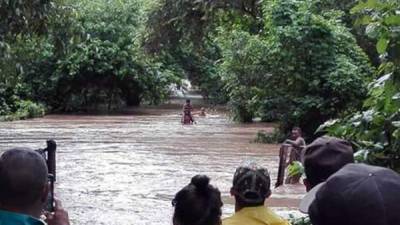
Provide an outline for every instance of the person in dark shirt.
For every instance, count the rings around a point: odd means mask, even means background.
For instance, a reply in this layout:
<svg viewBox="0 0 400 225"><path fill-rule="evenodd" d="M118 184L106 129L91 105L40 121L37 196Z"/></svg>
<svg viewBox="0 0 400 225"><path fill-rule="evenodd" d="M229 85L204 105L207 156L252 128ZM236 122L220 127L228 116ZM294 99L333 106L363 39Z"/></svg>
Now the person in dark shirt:
<svg viewBox="0 0 400 225"><path fill-rule="evenodd" d="M183 110L182 123L185 124L193 124L195 122L192 115L193 107L192 107L190 99L187 99L185 104L183 106Z"/></svg>

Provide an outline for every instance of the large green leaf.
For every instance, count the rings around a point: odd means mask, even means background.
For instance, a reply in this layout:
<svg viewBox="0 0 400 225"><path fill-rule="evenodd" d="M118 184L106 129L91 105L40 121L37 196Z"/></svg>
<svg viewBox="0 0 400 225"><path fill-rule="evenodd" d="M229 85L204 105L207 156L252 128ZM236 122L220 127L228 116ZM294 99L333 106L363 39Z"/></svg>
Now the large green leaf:
<svg viewBox="0 0 400 225"><path fill-rule="evenodd" d="M400 15L393 15L386 17L384 20L384 22L388 25L400 25Z"/></svg>
<svg viewBox="0 0 400 225"><path fill-rule="evenodd" d="M385 53L388 47L390 40L386 38L382 37L383 38L380 38L376 46L377 48L378 53L381 54Z"/></svg>

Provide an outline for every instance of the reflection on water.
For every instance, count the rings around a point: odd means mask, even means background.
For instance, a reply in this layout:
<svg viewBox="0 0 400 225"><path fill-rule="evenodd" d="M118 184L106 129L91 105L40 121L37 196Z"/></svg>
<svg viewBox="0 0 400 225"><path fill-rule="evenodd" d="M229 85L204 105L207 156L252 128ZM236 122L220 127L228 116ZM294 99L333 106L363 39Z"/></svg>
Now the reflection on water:
<svg viewBox="0 0 400 225"><path fill-rule="evenodd" d="M191 177L197 174L206 174L212 178L212 184L216 185L223 193L225 216L233 211L233 200L228 193L235 168L245 160L253 160L269 168L274 180L277 171L278 147L274 145L262 145L250 143L259 129L270 129L267 124L240 125L232 123L222 114L198 119L198 124L193 126L184 126L180 124L179 112L173 109L157 110L158 114L149 109L146 116L146 110L138 115L108 116L50 116L40 119L0 123L0 150L17 146L44 147L46 138L54 138L58 143L58 172L56 190L57 195L63 202L70 214L73 224L80 225L98 224L117 225L169 225L172 212L171 200L176 192L190 181ZM282 215L289 210L296 210L296 206L304 191L302 186L290 186L275 191L268 204L280 210Z"/></svg>

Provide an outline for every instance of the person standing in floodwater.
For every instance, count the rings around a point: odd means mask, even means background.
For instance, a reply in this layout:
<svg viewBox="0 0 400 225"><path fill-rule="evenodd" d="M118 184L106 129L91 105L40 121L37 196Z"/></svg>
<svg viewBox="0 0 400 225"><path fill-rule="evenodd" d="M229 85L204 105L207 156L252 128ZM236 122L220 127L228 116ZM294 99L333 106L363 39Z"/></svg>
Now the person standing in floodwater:
<svg viewBox="0 0 400 225"><path fill-rule="evenodd" d="M187 99L185 104L183 106L183 111L182 124L193 124L194 122L194 120L192 114L193 107L192 107L190 99Z"/></svg>
<svg viewBox="0 0 400 225"><path fill-rule="evenodd" d="M290 145L289 150L289 161L287 165L288 166L292 164L296 161L302 163L303 161L303 149L304 149L306 145L305 141L302 136L302 132L300 127L294 127L292 130L291 135L291 139L287 139L284 143ZM295 177L288 176L286 180L286 183L293 184L298 183L301 176L301 173L300 175L296 175Z"/></svg>
<svg viewBox="0 0 400 225"><path fill-rule="evenodd" d="M289 144L291 147L290 155L289 160L289 164L293 162L293 161L297 161L302 162L302 152L304 148L306 145L305 141L302 136L302 133L301 128L297 127L294 127L291 132L291 139L287 139L285 142L285 144Z"/></svg>
<svg viewBox="0 0 400 225"><path fill-rule="evenodd" d="M206 110L204 107L202 107L199 113L199 116L204 117L208 116L207 115Z"/></svg>

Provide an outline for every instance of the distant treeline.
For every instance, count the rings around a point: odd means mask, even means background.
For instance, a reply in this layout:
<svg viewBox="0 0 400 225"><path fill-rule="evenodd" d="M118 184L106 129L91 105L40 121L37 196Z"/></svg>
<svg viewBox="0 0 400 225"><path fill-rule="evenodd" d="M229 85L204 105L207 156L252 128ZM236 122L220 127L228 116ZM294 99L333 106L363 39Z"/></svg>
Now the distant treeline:
<svg viewBox="0 0 400 225"><path fill-rule="evenodd" d="M10 119L42 115L44 110L67 112L85 111L103 106L109 111L122 106L135 106L142 103L157 104L168 98L169 85L175 84L179 86L182 79L187 78L199 89L204 97L214 103L229 104L235 121L250 122L256 118L266 121L278 121L283 134L294 125L302 127L309 140L317 136L316 129L352 140L357 148L365 150L361 158L399 169L400 125L399 58L400 3L396 0L234 0L151 0L33 0L28 3L17 1L12 4L6 0L0 0L0 117L7 115Z"/></svg>

